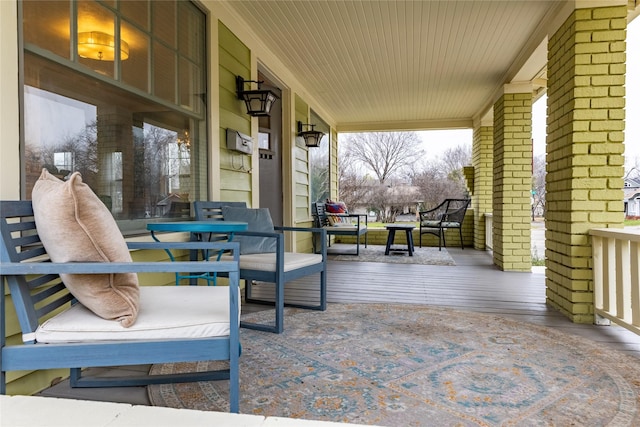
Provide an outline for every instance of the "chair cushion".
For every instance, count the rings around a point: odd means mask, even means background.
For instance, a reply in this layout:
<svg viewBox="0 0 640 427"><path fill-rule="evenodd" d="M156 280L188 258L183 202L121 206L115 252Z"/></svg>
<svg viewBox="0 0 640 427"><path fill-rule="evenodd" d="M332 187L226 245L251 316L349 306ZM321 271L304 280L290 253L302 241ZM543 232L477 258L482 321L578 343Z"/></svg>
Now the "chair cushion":
<svg viewBox="0 0 640 427"><path fill-rule="evenodd" d="M440 221L438 220L428 220L426 221L421 221L421 226L424 227L428 227L439 228L440 226Z"/></svg>
<svg viewBox="0 0 640 427"><path fill-rule="evenodd" d="M334 215L328 214L327 217L329 224L329 225L333 226L352 225L352 224L349 217L347 217L339 215Z"/></svg>
<svg viewBox="0 0 640 427"><path fill-rule="evenodd" d="M89 186L83 183L79 172L72 174L68 181L63 182L44 169L32 192L32 200L35 220L38 233L47 252L53 262L132 262L131 257L125 241L111 213ZM137 274L132 273L121 274L77 275L60 274L61 278L65 285L77 300L94 313L106 319L117 320L125 327L130 327L135 322L139 306L139 291Z"/></svg>
<svg viewBox="0 0 640 427"><path fill-rule="evenodd" d="M264 253L262 254L257 254L241 255L239 263L241 269L276 272L276 253ZM322 254L299 253L285 252L284 257L284 270L285 272L294 270L305 267L322 263ZM223 255L220 260L232 260L232 256L228 255Z"/></svg>
<svg viewBox="0 0 640 427"><path fill-rule="evenodd" d="M455 228L460 227L460 222L443 222L442 225L443 228L448 228L446 227Z"/></svg>
<svg viewBox="0 0 640 427"><path fill-rule="evenodd" d="M274 233L274 227L268 208L253 209L238 207L223 206L222 209L223 218L228 221L246 222L248 225L247 231L266 232ZM277 244L275 238L243 236L235 236L233 240L240 243L240 254L267 253L271 253L276 251Z"/></svg>
<svg viewBox="0 0 640 427"><path fill-rule="evenodd" d="M140 309L136 323L129 328L125 328L118 322L98 317L81 304L77 304L68 310L44 322L36 331L36 341L42 343L50 343L150 339L171 339L229 336L229 287L223 286L214 287L194 286L142 286L140 290Z"/></svg>

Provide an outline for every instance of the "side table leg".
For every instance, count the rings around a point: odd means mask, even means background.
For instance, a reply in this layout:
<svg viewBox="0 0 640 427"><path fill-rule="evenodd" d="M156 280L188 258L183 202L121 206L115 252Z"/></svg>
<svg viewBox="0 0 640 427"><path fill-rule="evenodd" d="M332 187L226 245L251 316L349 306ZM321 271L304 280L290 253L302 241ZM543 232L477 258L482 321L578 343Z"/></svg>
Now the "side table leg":
<svg viewBox="0 0 640 427"><path fill-rule="evenodd" d="M386 245L385 254L385 255L389 255L391 246L394 240L395 234L395 229L390 229L388 232L388 237Z"/></svg>
<svg viewBox="0 0 640 427"><path fill-rule="evenodd" d="M413 239L412 230L407 230L407 240L408 252L409 256L413 256L414 248L414 244Z"/></svg>

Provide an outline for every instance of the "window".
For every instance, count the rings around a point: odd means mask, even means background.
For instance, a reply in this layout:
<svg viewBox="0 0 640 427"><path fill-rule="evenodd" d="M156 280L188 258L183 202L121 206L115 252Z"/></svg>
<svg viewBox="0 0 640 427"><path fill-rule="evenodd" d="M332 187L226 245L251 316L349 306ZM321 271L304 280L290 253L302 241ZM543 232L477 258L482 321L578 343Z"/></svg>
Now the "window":
<svg viewBox="0 0 640 427"><path fill-rule="evenodd" d="M325 136L321 140L319 147L309 148L309 166L310 170L311 202L320 202L325 200L330 197L330 174L329 163L330 147L329 140L330 128L315 112L311 111L311 123L315 124L315 129L324 132Z"/></svg>
<svg viewBox="0 0 640 427"><path fill-rule="evenodd" d="M201 199L207 195L206 61L205 14L187 0L143 1L93 1L89 0L43 1L22 1L24 56L23 92L25 193L28 199L41 170L46 168L62 179L77 171L111 211L123 231L143 230L147 221L168 216L172 204Z"/></svg>

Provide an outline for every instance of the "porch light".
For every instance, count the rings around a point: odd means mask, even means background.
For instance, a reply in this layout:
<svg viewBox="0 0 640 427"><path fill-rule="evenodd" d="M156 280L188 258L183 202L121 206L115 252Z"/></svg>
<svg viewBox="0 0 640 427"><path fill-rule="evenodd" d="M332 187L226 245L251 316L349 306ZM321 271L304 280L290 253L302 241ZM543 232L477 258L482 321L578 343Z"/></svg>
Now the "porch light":
<svg viewBox="0 0 640 427"><path fill-rule="evenodd" d="M78 33L78 55L83 58L98 60L111 61L115 59L115 37L104 32L92 31L90 32L82 32ZM122 38L120 41L120 60L126 60L129 56L129 45Z"/></svg>
<svg viewBox="0 0 640 427"><path fill-rule="evenodd" d="M325 134L322 132L314 130L315 124L304 124L300 121L298 121L298 136L302 136L304 139L306 147L319 147L321 140ZM306 127L311 130L303 131L303 126L307 126Z"/></svg>
<svg viewBox="0 0 640 427"><path fill-rule="evenodd" d="M259 88L263 81L245 80L241 76L236 76L236 83L237 97L245 102L248 114L252 116L268 116L273 105L278 98L278 96L272 91L268 89L262 90ZM253 82L258 84L258 90L245 90L244 87L246 83L251 83Z"/></svg>

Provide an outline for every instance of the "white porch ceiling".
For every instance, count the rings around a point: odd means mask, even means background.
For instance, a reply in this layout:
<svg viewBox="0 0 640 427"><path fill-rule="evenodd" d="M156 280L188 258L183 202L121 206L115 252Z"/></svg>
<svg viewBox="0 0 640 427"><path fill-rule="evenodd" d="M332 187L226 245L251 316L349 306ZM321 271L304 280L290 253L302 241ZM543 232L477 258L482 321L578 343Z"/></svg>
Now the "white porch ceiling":
<svg viewBox="0 0 640 427"><path fill-rule="evenodd" d="M514 81L544 84L545 75L546 49L540 54L540 45L545 43L546 31L566 6L567 1L547 1L495 0L473 1L302 0L286 1L279 0L261 1L251 0L223 2L236 16L241 18L260 40L300 82L322 111L326 112L340 131L469 127L490 112L493 103L505 84Z"/></svg>

